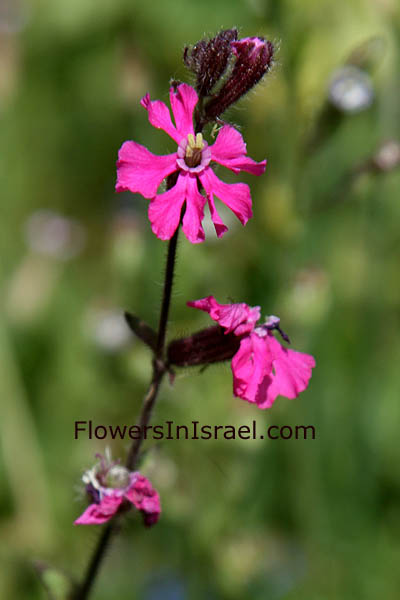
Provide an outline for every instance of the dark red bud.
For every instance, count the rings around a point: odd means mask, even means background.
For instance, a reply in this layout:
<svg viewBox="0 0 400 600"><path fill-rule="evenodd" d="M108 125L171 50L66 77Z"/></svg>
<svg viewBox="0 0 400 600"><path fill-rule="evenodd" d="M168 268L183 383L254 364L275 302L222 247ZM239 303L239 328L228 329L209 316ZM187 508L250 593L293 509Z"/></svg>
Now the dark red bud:
<svg viewBox="0 0 400 600"><path fill-rule="evenodd" d="M205 115L209 121L215 119L259 82L264 75L268 72L272 65L274 53L274 47L271 42L258 37L251 37L231 42L232 50L236 57L236 61L229 78L216 95L209 101L205 107Z"/></svg>
<svg viewBox="0 0 400 600"><path fill-rule="evenodd" d="M196 89L200 97L209 95L212 89L222 76L228 65L229 59L233 52L231 42L237 39L237 30L235 28L222 31L210 40L205 39L201 40L191 47L185 47L183 58L185 64L196 76Z"/></svg>
<svg viewBox="0 0 400 600"><path fill-rule="evenodd" d="M172 341L169 345L167 351L167 359L169 364L185 367L185 366L204 365L228 360L232 358L239 348L240 342L240 338L231 333L226 335L223 329L218 325L200 331L190 336Z"/></svg>

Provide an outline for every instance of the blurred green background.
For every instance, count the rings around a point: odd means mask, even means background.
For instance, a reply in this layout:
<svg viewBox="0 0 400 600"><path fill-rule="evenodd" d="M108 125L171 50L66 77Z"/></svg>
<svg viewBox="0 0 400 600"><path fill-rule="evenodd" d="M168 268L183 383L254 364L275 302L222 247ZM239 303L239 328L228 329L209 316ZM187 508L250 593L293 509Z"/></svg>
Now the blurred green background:
<svg viewBox="0 0 400 600"><path fill-rule="evenodd" d="M0 413L0 598L33 599L46 597L30 562L38 558L80 577L100 531L71 525L85 505L79 477L104 447L102 441L74 440L74 420L92 420L96 424L134 424L150 374L150 352L127 331L120 314L126 308L157 325L166 245L152 235L146 215L148 202L139 196L114 193L116 152L125 139L134 139L158 154L173 151L173 141L150 126L138 100L147 92L167 102L169 78L191 81L181 61L182 47L224 27L239 26L241 36L265 35L279 46L274 69L260 86L225 116L242 131L253 159L269 158L264 177L239 176L251 185L255 216L244 229L225 213L231 231L220 241L209 227L205 244L193 246L181 235L169 337L211 324L206 315L185 307L186 301L212 294L221 302L230 299L261 306L263 313L279 315L295 349L313 354L318 362L309 389L293 402L280 397L271 410L263 412L232 396L230 364L179 373L172 388L165 381L153 422L244 424L256 419L259 425L315 425L316 440L170 441L148 443L142 469L162 495L162 520L151 530L143 530L140 519L132 516L108 555L93 598L168 599L395 600L400 586L399 360L400 242L399 97L400 10L396 0L283 0L139 2L135 0L1 0L0 11L1 220ZM125 456L127 442L112 443L113 455ZM219 175L227 181L237 180L221 168Z"/></svg>

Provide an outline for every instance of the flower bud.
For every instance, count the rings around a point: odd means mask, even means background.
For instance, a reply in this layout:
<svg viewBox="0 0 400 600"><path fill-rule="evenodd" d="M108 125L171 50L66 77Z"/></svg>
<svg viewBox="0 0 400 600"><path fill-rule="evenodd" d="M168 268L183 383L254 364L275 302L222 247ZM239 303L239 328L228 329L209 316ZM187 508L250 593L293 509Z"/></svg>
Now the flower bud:
<svg viewBox="0 0 400 600"><path fill-rule="evenodd" d="M260 81L263 76L271 68L274 52L274 47L272 43L259 37L250 37L231 42L232 51L236 57L236 61L233 67L231 75L219 91L207 104L205 108L205 113L208 121L216 118Z"/></svg>
<svg viewBox="0 0 400 600"><path fill-rule="evenodd" d="M222 328L218 325L197 332L191 336L172 341L168 346L167 355L169 364L183 367L187 366L204 365L228 360L232 358L237 351L240 345L240 338L232 333L226 334Z"/></svg>
<svg viewBox="0 0 400 600"><path fill-rule="evenodd" d="M203 39L198 42L192 47L185 47L183 58L185 64L196 76L196 90L200 96L204 96L209 95L212 89L224 73L228 65L229 59L233 50L230 43L237 39L237 31L234 27L233 29L223 30L216 36L210 40Z"/></svg>

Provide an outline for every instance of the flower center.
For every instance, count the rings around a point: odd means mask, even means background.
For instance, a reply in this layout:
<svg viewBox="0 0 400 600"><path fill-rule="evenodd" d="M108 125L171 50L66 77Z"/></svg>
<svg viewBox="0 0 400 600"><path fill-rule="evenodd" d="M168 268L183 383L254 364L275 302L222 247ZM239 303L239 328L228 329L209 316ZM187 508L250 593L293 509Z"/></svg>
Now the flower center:
<svg viewBox="0 0 400 600"><path fill-rule="evenodd" d="M187 166L191 168L196 167L201 163L202 157L202 152L204 145L203 137L201 133L197 133L196 139L193 134L188 134L187 139L188 140L186 148L185 155L184 159Z"/></svg>
<svg viewBox="0 0 400 600"><path fill-rule="evenodd" d="M210 163L212 156L211 150L200 132L195 136L192 134L188 134L186 138L183 138L177 149L177 156L176 160L178 168L185 172L189 172L193 174L200 174Z"/></svg>
<svg viewBox="0 0 400 600"><path fill-rule="evenodd" d="M120 465L113 465L109 470L105 478L105 483L107 487L116 488L124 488L128 486L130 481L130 474L128 470L124 467Z"/></svg>

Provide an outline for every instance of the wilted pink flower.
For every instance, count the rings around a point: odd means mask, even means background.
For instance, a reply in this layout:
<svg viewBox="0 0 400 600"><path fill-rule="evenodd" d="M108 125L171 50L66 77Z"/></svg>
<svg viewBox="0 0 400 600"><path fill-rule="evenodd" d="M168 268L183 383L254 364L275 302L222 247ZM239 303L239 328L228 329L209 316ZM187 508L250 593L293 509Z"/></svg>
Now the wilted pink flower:
<svg viewBox="0 0 400 600"><path fill-rule="evenodd" d="M161 511L159 495L152 487L150 482L138 472L131 472L123 466L111 461L108 455L101 457L101 461L91 469L85 472L82 479L86 486L86 490L93 500L80 517L73 523L86 525L101 524L112 518L117 512L123 502L127 501L134 505L143 515L145 526L151 526L157 522Z"/></svg>
<svg viewBox="0 0 400 600"><path fill-rule="evenodd" d="M217 177L209 164L214 161L236 173L243 171L258 175L265 171L266 161L258 163L246 156L246 146L240 133L230 125L223 125L214 144L209 147L201 133L194 134L193 115L198 99L196 91L188 84L181 84L176 88L170 87L170 101L175 121L174 126L169 110L165 104L159 100L151 101L148 93L140 102L148 112L149 121L154 127L163 129L178 145L177 151L169 155L157 156L148 151L144 146L132 141L125 142L120 149L117 164L117 175L116 192L128 191L139 193L150 200L149 217L153 232L162 240L170 239L179 225L182 207L185 204L182 226L186 237L193 243L203 242L205 238L202 222L204 215L204 207L207 201L218 238L228 230L215 208L215 197L217 197L234 212L244 226L252 214L252 205L249 187L244 183L227 184ZM174 173L177 177L175 185L163 193L156 193L164 178ZM203 186L206 197L199 192Z"/></svg>
<svg viewBox="0 0 400 600"><path fill-rule="evenodd" d="M288 341L288 337L281 331L278 317L271 317L263 324L255 326L260 314L260 307L250 307L245 303L226 305L219 304L213 296L187 303L189 306L203 310L209 313L212 319L225 329L225 333L232 333L241 338L239 349L233 356L231 364L233 375L233 390L235 396L257 404L259 408L270 408L279 394L291 399L298 396L308 385L311 374L311 370L315 365L315 361L312 356L283 347L272 334L272 330L276 329L281 333L282 337Z"/></svg>

